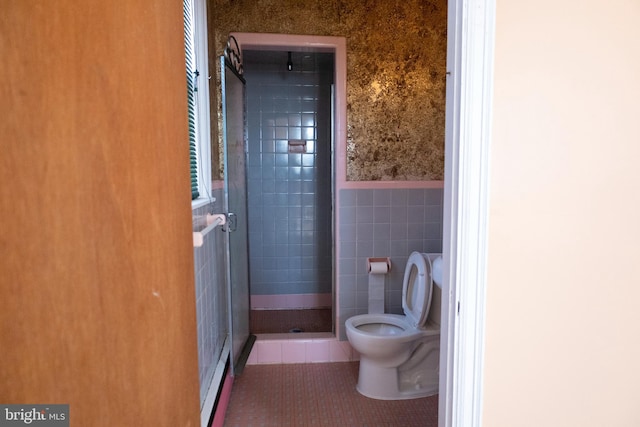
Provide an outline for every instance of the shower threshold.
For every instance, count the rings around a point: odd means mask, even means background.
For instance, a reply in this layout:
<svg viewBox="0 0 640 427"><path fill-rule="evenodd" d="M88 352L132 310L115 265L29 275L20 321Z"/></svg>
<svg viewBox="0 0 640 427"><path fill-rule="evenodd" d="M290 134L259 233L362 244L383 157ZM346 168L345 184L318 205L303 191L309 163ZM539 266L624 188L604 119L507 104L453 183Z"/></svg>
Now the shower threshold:
<svg viewBox="0 0 640 427"><path fill-rule="evenodd" d="M250 325L250 330L252 334L278 334L287 333L299 335L305 333L332 333L332 312L331 308L322 308L318 309L251 310Z"/></svg>

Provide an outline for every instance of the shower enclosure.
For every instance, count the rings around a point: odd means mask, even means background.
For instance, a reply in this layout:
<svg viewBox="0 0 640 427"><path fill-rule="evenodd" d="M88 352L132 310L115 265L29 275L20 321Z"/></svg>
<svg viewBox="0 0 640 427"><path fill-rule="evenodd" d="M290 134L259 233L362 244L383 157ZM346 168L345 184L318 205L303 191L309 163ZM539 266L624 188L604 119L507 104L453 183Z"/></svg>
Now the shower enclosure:
<svg viewBox="0 0 640 427"><path fill-rule="evenodd" d="M250 352L255 337L250 334L249 325L249 270L247 256L248 249L247 220L246 152L246 103L245 80L237 69L232 49L220 58L222 109L222 130L224 146L224 198L227 223L224 229L227 237L226 272L229 313L229 326L231 341L230 355L231 359L231 374L236 375L241 373Z"/></svg>
<svg viewBox="0 0 640 427"><path fill-rule="evenodd" d="M334 72L334 53L243 50L244 75L247 81L248 165L249 253L252 333L289 332L332 332L333 248L332 96Z"/></svg>

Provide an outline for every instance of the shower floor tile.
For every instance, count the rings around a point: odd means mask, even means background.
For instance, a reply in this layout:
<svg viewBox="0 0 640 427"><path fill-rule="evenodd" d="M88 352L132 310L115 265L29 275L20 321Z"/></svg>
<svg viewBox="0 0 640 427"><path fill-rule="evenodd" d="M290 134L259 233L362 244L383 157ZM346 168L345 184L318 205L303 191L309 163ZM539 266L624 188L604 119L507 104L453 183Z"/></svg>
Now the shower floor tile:
<svg viewBox="0 0 640 427"><path fill-rule="evenodd" d="M359 394L356 389L359 362L343 362L284 365L248 365L241 375L235 378L230 401L223 426L229 427L270 426L368 426L437 427L438 396L417 399L390 401L370 399Z"/></svg>
<svg viewBox="0 0 640 427"><path fill-rule="evenodd" d="M252 334L282 333L295 332L332 332L332 309L301 309L299 310L251 310L250 317L250 330Z"/></svg>

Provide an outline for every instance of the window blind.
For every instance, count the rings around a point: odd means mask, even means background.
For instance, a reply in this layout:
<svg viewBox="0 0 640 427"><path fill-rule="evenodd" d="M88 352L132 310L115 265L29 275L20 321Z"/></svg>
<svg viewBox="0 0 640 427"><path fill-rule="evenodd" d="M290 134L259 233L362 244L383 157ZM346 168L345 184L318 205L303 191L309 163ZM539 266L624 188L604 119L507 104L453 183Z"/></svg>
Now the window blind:
<svg viewBox="0 0 640 427"><path fill-rule="evenodd" d="M194 20L192 0L183 0L184 30L186 61L187 96L188 104L188 116L189 140L191 188L192 200L199 197L198 184L198 168L196 138L196 84L197 71L195 61L194 34Z"/></svg>

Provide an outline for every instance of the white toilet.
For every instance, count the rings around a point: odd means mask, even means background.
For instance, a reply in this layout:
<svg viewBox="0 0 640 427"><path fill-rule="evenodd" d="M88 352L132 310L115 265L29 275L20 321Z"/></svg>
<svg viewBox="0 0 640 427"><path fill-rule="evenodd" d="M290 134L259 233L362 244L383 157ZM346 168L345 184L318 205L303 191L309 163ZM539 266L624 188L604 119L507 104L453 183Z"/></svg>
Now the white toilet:
<svg viewBox="0 0 640 427"><path fill-rule="evenodd" d="M386 313L357 315L350 318L345 323L347 336L352 347L360 353L360 363L357 390L366 397L385 400L396 400L418 398L437 394L439 382L440 319L442 276L442 254L425 254L414 251L408 259L404 274L402 303L405 315L387 314Z"/></svg>

